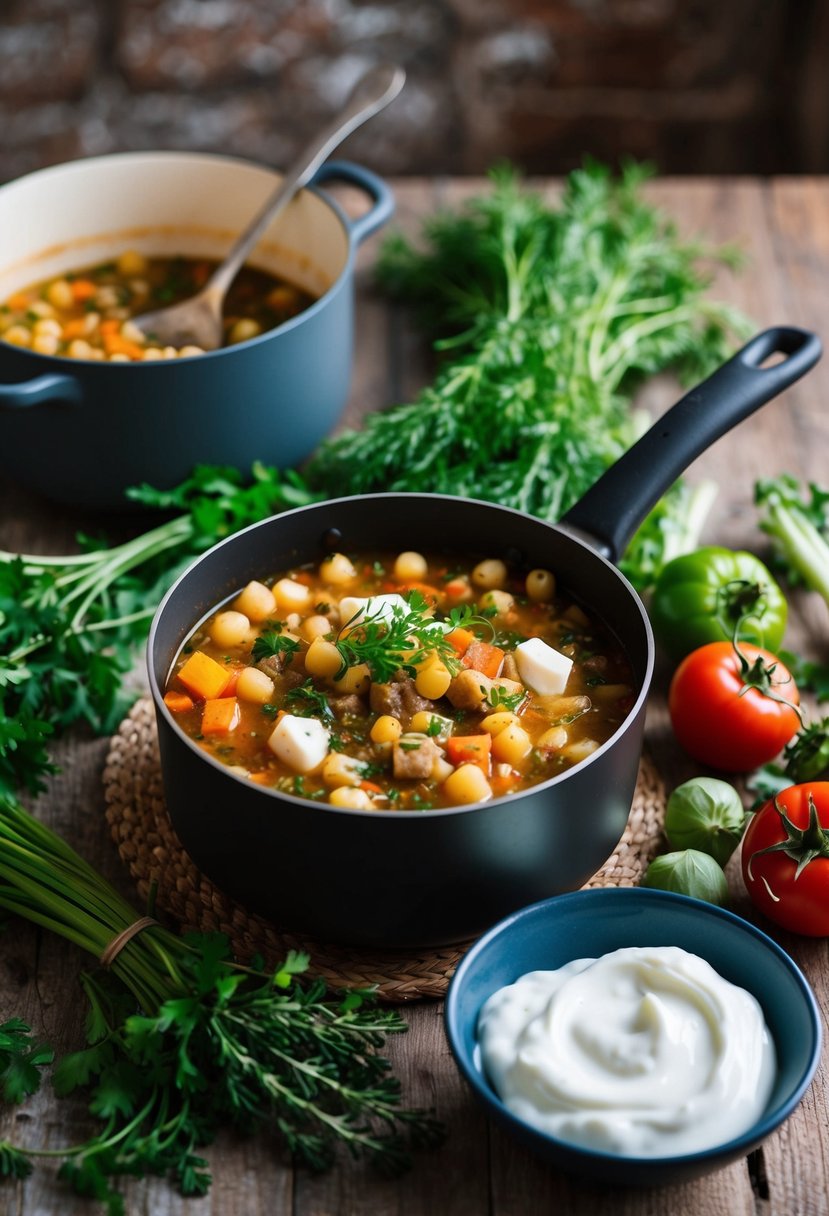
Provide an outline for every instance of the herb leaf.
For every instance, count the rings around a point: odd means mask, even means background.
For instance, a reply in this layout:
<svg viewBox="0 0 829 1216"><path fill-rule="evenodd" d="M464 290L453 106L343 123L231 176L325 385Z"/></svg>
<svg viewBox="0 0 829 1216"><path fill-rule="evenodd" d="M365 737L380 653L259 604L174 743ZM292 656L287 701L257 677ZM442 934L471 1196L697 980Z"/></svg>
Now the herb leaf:
<svg viewBox="0 0 829 1216"><path fill-rule="evenodd" d="M12 1018L0 1025L0 1091L6 1101L18 1103L38 1090L40 1082L39 1069L53 1060L53 1052L49 1047L33 1038L30 1027L19 1018Z"/></svg>
<svg viewBox="0 0 829 1216"><path fill-rule="evenodd" d="M314 686L313 680L309 677L300 685L289 690L285 695L284 699L298 716L314 716L323 719L332 719L334 715L325 693Z"/></svg>
<svg viewBox="0 0 829 1216"><path fill-rule="evenodd" d="M417 591L411 591L406 598L408 612L395 606L390 616L382 615L382 609L352 625L347 621L340 631L334 643L342 659L342 666L336 678L341 678L349 668L365 663L374 681L384 683L393 679L399 669L413 678L416 674L418 665L424 661L428 652L436 653L451 670L456 670L458 666L454 650L445 639L443 626L434 617L423 595Z"/></svg>
<svg viewBox="0 0 829 1216"><path fill-rule="evenodd" d="M290 662L300 648L299 642L276 631L269 631L257 636L252 647L252 657L256 663L274 656L283 656L286 662Z"/></svg>
<svg viewBox="0 0 829 1216"><path fill-rule="evenodd" d="M495 710L515 711L525 698L526 694L524 690L509 694L504 688L494 684L487 694L488 704Z"/></svg>

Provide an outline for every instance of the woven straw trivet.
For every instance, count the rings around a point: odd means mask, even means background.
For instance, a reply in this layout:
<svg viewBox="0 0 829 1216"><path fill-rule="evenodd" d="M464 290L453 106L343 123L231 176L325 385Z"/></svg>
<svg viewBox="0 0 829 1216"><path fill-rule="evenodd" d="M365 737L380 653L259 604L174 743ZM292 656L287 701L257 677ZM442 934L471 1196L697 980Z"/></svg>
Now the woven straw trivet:
<svg viewBox="0 0 829 1216"><path fill-rule="evenodd" d="M443 995L466 946L460 945L435 949L381 951L333 945L283 931L223 894L197 869L175 835L164 804L154 712L150 700L139 699L111 741L104 773L107 818L122 860L126 863L144 901L155 884L155 908L170 915L186 931L221 931L228 936L235 956L243 961L260 954L270 967L280 962L291 948L311 954L310 972L337 988L375 985L380 998L396 1002ZM660 848L665 789L651 761L643 758L628 826L615 852L586 886L635 886L645 867Z"/></svg>

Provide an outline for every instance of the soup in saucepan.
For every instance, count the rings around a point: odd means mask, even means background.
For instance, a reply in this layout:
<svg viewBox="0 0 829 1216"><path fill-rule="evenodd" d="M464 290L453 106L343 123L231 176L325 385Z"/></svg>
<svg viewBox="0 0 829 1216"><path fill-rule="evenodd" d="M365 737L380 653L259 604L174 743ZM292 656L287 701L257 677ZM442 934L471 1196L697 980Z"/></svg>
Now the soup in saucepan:
<svg viewBox="0 0 829 1216"><path fill-rule="evenodd" d="M317 568L300 567L249 583L194 630L178 656L166 686L165 703L182 730L202 749L251 782L344 808L413 810L467 804L510 794L547 779L585 759L616 731L635 701L631 669L617 642L557 587L554 572L537 568L519 576L498 559L485 559L465 569L412 551L385 557L331 554Z"/></svg>
<svg viewBox="0 0 829 1216"><path fill-rule="evenodd" d="M115 260L42 281L14 293L0 307L0 339L42 354L82 359L100 359L112 362L143 361L204 353L199 346L170 347L152 339L130 321L134 316L193 297L205 284L219 263L202 258L170 257L147 257L135 251L125 251ZM262 270L246 265L238 272L226 296L223 313L224 346L246 341L270 330L309 307L315 299L296 285Z"/></svg>

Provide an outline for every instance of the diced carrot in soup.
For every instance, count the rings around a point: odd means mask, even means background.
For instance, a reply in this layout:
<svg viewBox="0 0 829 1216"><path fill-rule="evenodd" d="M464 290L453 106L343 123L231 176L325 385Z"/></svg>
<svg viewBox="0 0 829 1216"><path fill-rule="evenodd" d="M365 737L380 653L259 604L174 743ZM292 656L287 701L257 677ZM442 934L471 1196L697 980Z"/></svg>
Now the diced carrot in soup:
<svg viewBox="0 0 829 1216"><path fill-rule="evenodd" d="M139 360L143 359L144 350L141 346L117 333L106 333L103 338L104 349L108 355L119 354L125 355L131 359Z"/></svg>
<svg viewBox="0 0 829 1216"><path fill-rule="evenodd" d="M234 696L205 700L202 716L201 727L203 735L220 734L225 734L235 729L240 720L240 712L238 702Z"/></svg>
<svg viewBox="0 0 829 1216"><path fill-rule="evenodd" d="M227 668L202 651L196 650L187 660L177 674L178 678L193 695L202 700L217 698L224 692L229 682L230 674Z"/></svg>
<svg viewBox="0 0 829 1216"><path fill-rule="evenodd" d="M164 703L171 712L176 713L186 712L194 707L194 703L192 699L189 695L173 690L169 690L164 697Z"/></svg>
<svg viewBox="0 0 829 1216"><path fill-rule="evenodd" d="M514 771L504 775L498 774L494 775L491 779L491 784L493 793L496 797L510 792L517 786L521 779L520 773Z"/></svg>
<svg viewBox="0 0 829 1216"><path fill-rule="evenodd" d="M71 290L74 301L83 302L94 296L97 290L96 284L92 280L81 278L71 281Z"/></svg>
<svg viewBox="0 0 829 1216"><path fill-rule="evenodd" d="M478 671L492 679L496 678L500 673L503 664L505 653L502 649L487 642L474 641L465 652L462 659L463 666Z"/></svg>
<svg viewBox="0 0 829 1216"><path fill-rule="evenodd" d="M445 639L453 648L459 656L463 656L476 639L475 634L471 631L457 626L456 628L447 633Z"/></svg>
<svg viewBox="0 0 829 1216"><path fill-rule="evenodd" d="M79 317L67 321L63 326L62 337L68 341L78 338L83 338L87 332L87 323L85 317Z"/></svg>
<svg viewBox="0 0 829 1216"><path fill-rule="evenodd" d="M450 736L446 742L446 756L448 761L456 767L462 764L474 764L481 768L487 774L489 770L492 736L486 733L481 735L469 736Z"/></svg>

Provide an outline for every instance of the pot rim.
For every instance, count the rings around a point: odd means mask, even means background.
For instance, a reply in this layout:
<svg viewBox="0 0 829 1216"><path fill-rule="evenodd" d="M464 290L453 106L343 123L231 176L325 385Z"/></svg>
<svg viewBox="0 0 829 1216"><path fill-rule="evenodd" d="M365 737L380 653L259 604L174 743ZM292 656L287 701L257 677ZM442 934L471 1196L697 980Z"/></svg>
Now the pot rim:
<svg viewBox="0 0 829 1216"><path fill-rule="evenodd" d="M68 171L82 173L87 167L94 168L106 163L153 161L181 162L186 161L227 165L256 170L268 175L276 182L285 175L278 170L246 158L230 154L167 150L125 151L83 158L42 167L0 185L0 200L16 188L34 182L41 177L58 176ZM321 187L312 182L298 190L297 195L307 192L317 198L332 214L344 236L346 249L344 262L339 272L324 292L307 308L273 328L245 341L188 357L187 361L174 361L179 368L191 360L213 359L256 346L293 329L316 316L343 286L353 272L356 253L356 244L347 216L339 203ZM159 369L168 366L167 360L142 360L126 363L71 358L65 355L48 355L25 348L14 348L19 355L30 356L48 368L59 366L68 370L95 368L95 374L123 374L123 368Z"/></svg>
<svg viewBox="0 0 829 1216"><path fill-rule="evenodd" d="M617 745L643 712L652 681L655 662L655 646L651 625L642 599L624 574L584 539L565 528L513 508L482 500L435 493L383 492L328 499L287 510L251 524L223 539L194 559L178 577L161 600L151 622L146 651L150 689L156 714L163 718L179 740L195 755L224 776L266 797L287 801L299 807L369 820L401 821L440 818L501 807L555 788L602 759L613 746ZM448 504L461 503L530 521L586 551L591 558L612 572L628 595L641 620L647 652L644 675L634 703L615 733L589 756L563 772L519 791L472 804L419 810L363 810L342 807L255 785L199 748L179 727L163 700L163 690L155 676L154 654L159 626L171 599L201 564L241 538L273 523L317 510L332 509L355 502L373 501L379 504L399 500L436 500ZM205 615L215 610L215 603Z"/></svg>

